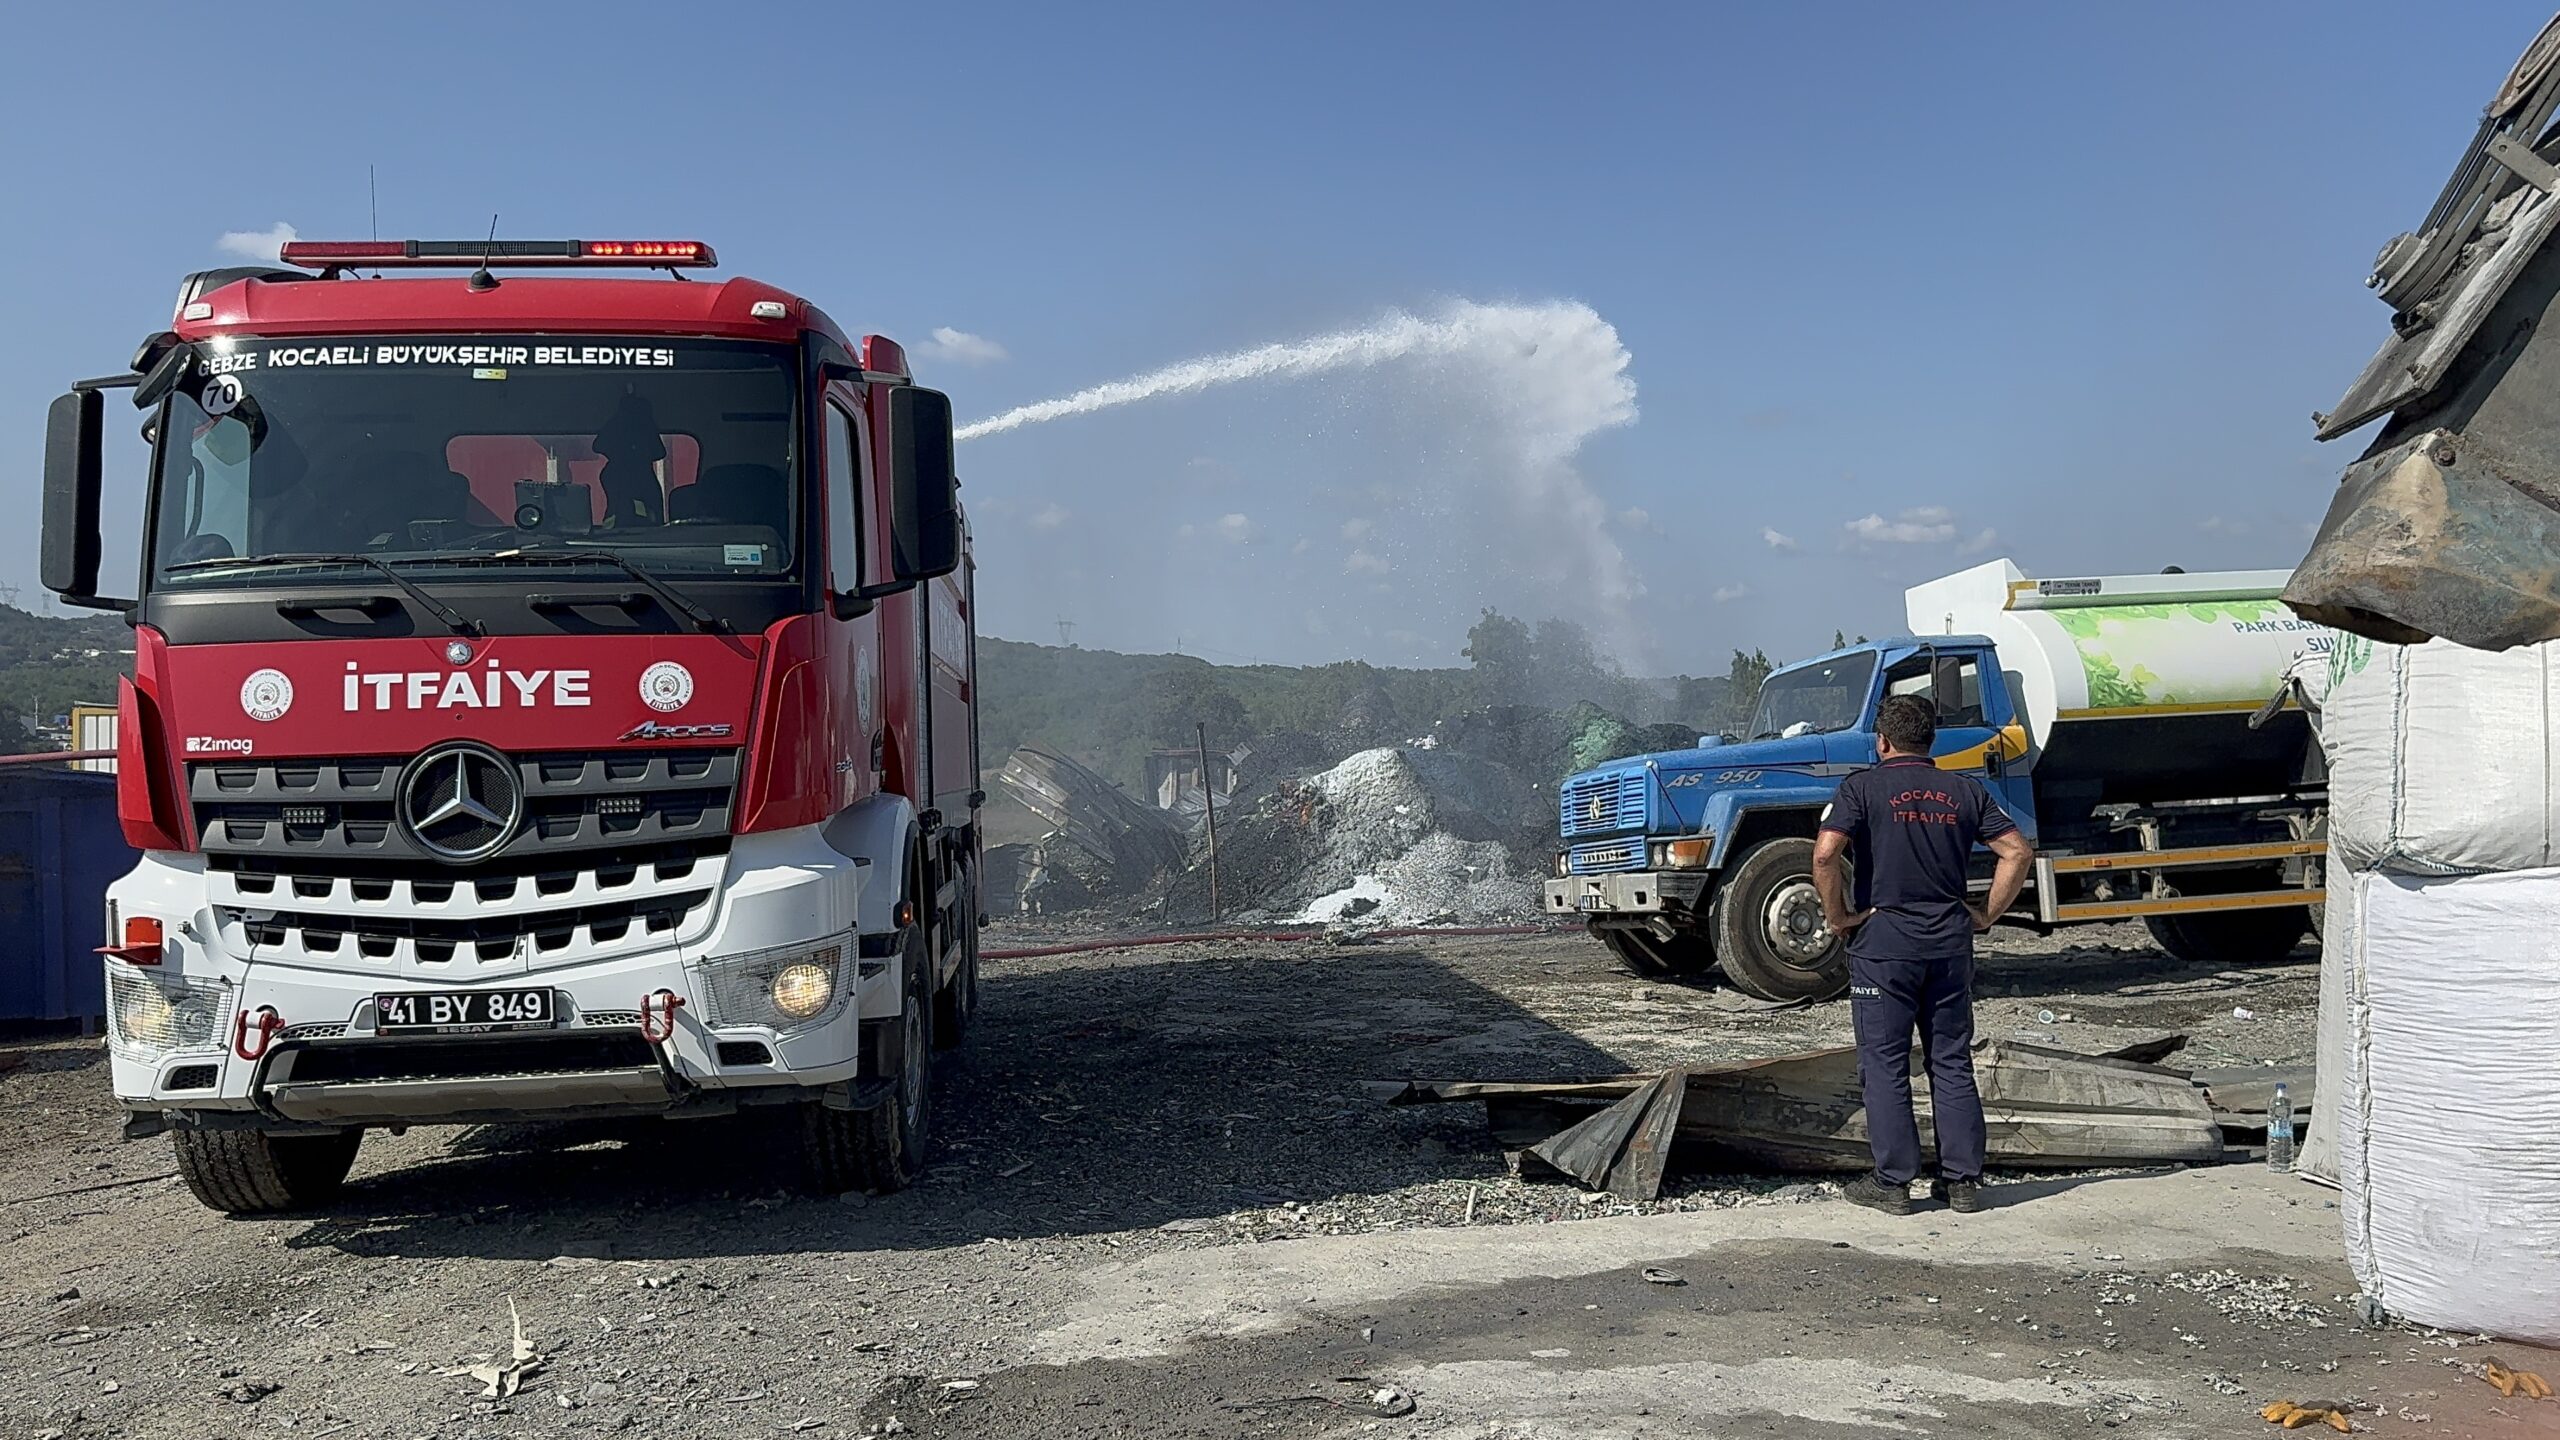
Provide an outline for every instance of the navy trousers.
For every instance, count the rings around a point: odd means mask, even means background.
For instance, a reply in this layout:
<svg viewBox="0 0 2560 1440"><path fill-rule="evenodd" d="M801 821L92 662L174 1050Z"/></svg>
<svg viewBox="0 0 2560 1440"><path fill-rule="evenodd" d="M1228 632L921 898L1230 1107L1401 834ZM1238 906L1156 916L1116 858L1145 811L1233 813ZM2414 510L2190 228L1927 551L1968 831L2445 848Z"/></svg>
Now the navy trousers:
<svg viewBox="0 0 2560 1440"><path fill-rule="evenodd" d="M1910 1072L1915 1029L1925 1043L1940 1176L1949 1180L1979 1180L1985 1158L1986 1125L1970 1057L1974 1028L1971 988L1975 966L1971 956L1930 959L1868 959L1850 958L1852 1009L1867 1122L1877 1176L1888 1183L1907 1185L1919 1174L1923 1154L1912 1104Z"/></svg>

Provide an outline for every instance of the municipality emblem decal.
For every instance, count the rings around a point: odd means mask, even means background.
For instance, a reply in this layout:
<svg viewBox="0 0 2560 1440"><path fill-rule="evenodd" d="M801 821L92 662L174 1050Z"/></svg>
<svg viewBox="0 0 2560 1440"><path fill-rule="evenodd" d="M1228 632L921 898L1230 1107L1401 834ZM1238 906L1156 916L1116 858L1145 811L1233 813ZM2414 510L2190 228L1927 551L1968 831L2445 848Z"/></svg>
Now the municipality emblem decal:
<svg viewBox="0 0 2560 1440"><path fill-rule="evenodd" d="M639 692L641 698L651 709L664 713L671 713L681 709L689 702L694 690L693 680L686 668L672 661L661 661L647 668L640 677Z"/></svg>
<svg viewBox="0 0 2560 1440"><path fill-rule="evenodd" d="M263 668L252 673L244 680L240 693L241 708L251 719L261 722L270 722L283 716L291 707L294 692L290 680L281 672L271 668Z"/></svg>

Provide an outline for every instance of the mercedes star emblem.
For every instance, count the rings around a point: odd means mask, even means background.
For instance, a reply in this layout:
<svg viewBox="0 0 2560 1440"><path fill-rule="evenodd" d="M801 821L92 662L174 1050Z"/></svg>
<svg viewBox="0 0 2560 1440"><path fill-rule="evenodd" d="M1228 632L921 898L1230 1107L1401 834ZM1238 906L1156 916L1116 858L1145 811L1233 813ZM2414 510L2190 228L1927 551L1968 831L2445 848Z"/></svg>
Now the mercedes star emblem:
<svg viewBox="0 0 2560 1440"><path fill-rule="evenodd" d="M473 649L467 641L457 639L448 643L445 652L446 657L451 664L458 666L469 664L473 657Z"/></svg>
<svg viewBox="0 0 2560 1440"><path fill-rule="evenodd" d="M404 830L421 850L446 863L467 864L493 856L513 837L524 815L525 795L514 764L498 752L471 742L455 742L423 752L401 777L397 800L398 817Z"/></svg>

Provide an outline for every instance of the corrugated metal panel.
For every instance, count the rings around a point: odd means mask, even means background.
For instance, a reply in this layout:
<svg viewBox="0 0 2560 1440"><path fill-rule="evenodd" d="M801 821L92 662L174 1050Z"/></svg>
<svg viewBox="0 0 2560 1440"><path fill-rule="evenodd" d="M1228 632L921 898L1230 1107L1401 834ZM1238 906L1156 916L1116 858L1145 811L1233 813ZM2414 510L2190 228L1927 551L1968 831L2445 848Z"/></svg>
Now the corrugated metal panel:
<svg viewBox="0 0 2560 1440"><path fill-rule="evenodd" d="M104 1016L103 960L93 952L104 940L104 894L109 883L133 867L137 853L126 844L117 818L113 778L73 772L64 767L27 765L0 769L0 1021L52 1021L94 1019Z"/></svg>

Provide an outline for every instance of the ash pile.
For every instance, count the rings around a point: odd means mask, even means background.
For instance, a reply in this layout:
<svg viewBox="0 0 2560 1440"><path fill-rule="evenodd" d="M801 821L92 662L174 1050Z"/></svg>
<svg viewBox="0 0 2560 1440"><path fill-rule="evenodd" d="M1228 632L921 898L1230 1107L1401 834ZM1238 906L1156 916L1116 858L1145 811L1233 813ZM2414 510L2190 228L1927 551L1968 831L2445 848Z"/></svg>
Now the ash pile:
<svg viewBox="0 0 2560 1440"><path fill-rule="evenodd" d="M1471 925L1535 919L1548 800L1506 767L1417 745L1364 749L1319 772L1283 780L1222 818L1218 861L1222 908L1241 924ZM1193 849L1193 864L1170 896L1176 911L1188 914L1206 894L1206 834Z"/></svg>
<svg viewBox="0 0 2560 1440"><path fill-rule="evenodd" d="M1625 755L1694 745L1698 731L1682 725L1633 725L1594 705L1486 705L1448 715L1423 734L1384 743L1374 722L1319 735L1285 730L1258 736L1247 746L1205 757L1212 781L1203 786L1200 765L1171 750L1157 754L1180 773L1151 764L1145 788L1126 786L1050 748L1026 745L998 773L998 789L1045 827L1033 838L988 853L989 900L995 912L1058 917L1083 912L1157 925L1404 927L1511 924L1540 919L1539 887L1553 861L1556 783L1566 774ZM1215 807L1216 895L1212 896L1210 808Z"/></svg>

